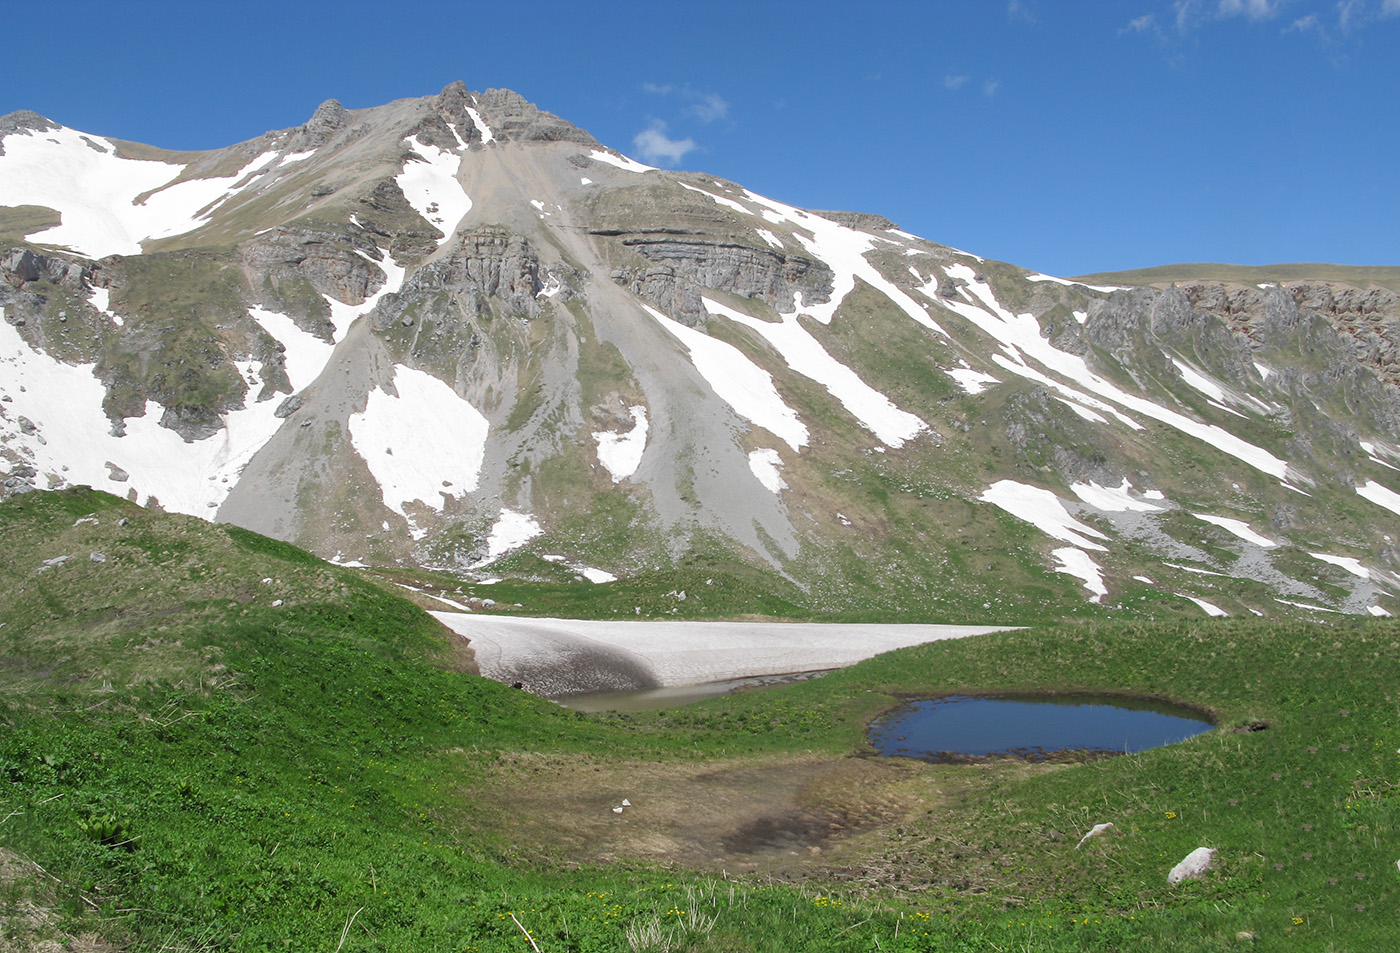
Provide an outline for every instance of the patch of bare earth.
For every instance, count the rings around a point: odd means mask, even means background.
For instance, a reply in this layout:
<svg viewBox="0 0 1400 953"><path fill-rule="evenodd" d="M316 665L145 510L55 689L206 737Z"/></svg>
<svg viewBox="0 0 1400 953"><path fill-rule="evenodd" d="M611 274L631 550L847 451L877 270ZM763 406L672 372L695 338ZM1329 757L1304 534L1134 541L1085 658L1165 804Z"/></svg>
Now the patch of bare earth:
<svg viewBox="0 0 1400 953"><path fill-rule="evenodd" d="M52 879L38 867L13 852L0 848L0 953L111 953L118 949L90 935L74 935L63 930L64 920L57 912Z"/></svg>
<svg viewBox="0 0 1400 953"><path fill-rule="evenodd" d="M932 784L933 767L903 760L819 755L775 755L707 761L614 761L602 757L519 754L502 758L490 776L468 794L475 807L470 823L483 826L525 857L584 864L632 861L674 865L729 874L759 874L793 880L845 871L838 879L863 880L862 872L885 868L884 858L905 836L891 838L891 829L954 806L958 793Z"/></svg>

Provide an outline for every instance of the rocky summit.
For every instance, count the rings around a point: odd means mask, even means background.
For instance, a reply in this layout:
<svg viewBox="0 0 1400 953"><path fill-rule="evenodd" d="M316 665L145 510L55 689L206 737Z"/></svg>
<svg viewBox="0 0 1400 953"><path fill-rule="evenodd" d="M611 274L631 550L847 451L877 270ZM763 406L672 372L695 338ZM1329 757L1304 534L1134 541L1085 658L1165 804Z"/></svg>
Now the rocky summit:
<svg viewBox="0 0 1400 953"><path fill-rule="evenodd" d="M671 567L743 567L799 593L813 615L865 606L922 620L1022 619L1065 614L1285 616L1400 612L1400 306L1400 268L1186 266L1068 281L920 239L873 213L802 210L709 175L645 167L508 90L469 91L458 82L435 96L356 110L328 100L303 125L213 152L179 153L78 132L29 111L0 117L0 482L6 495L78 484L293 541L337 562L442 569L466 576L539 574L590 585Z"/></svg>

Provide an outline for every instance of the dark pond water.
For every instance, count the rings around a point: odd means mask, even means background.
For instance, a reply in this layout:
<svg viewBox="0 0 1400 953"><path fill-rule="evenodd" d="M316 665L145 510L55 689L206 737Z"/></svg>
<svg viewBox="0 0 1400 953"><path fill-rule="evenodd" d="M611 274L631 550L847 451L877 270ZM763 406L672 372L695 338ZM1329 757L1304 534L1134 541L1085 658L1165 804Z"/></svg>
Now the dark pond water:
<svg viewBox="0 0 1400 953"><path fill-rule="evenodd" d="M879 754L937 761L956 761L968 757L1011 756L1040 761L1057 752L1130 753L1174 743L1211 729L1213 725L1188 709L1157 703L1089 696L1020 696L989 698L956 696L908 702L873 722L868 737Z"/></svg>

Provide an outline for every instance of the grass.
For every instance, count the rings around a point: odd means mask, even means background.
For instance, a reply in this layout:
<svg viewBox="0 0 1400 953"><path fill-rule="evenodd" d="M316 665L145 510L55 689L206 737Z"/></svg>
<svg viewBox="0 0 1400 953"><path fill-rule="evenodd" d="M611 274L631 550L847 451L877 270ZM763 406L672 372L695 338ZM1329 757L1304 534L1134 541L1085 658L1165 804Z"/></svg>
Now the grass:
<svg viewBox="0 0 1400 953"><path fill-rule="evenodd" d="M1355 266L1315 263L1290 263L1256 266L1213 263L1184 263L1118 272L1110 272L1081 276L1074 279L1092 284L1131 285L1197 281L1223 281L1249 284L1305 281L1336 282L1363 288L1378 287L1400 292L1400 269L1387 266Z"/></svg>
<svg viewBox="0 0 1400 953"><path fill-rule="evenodd" d="M0 571L1 632L0 847L47 870L50 880L7 862L0 911L39 902L51 935L97 934L123 949L462 949L773 951L1239 949L1245 931L1259 950L1393 948L1400 773L1396 750L1400 629L1390 622L1069 623L896 652L817 680L663 712L589 718L444 666L443 634L431 618L376 584L257 535L140 509L89 490L31 495L0 505L0 531L9 557ZM628 855L580 866L547 846L524 844L487 821L517 811L490 783L508 762L573 763L580 757L655 765L702 765L722 756L761 768L799 755L833 764L864 756L863 724L903 693L1096 691L1179 700L1211 712L1220 729L1174 747L1082 765L1052 767L911 765L897 773L902 806L867 834L849 837L851 869L812 867L806 880L713 874ZM1219 864L1204 881L1169 888L1165 871L1201 844L1217 847ZM1117 830L1075 851L1079 835L1102 820ZM561 779L586 793L590 781L577 771ZM40 573L41 561L67 554L70 560Z"/></svg>

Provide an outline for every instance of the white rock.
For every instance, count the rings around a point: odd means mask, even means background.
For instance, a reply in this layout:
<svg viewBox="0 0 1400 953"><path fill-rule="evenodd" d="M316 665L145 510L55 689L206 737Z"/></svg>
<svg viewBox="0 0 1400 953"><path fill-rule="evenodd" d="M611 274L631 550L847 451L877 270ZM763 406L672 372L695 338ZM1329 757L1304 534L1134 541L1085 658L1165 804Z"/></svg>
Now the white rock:
<svg viewBox="0 0 1400 953"><path fill-rule="evenodd" d="M1213 864L1214 848L1201 847L1194 850L1170 871L1167 878L1168 883L1175 884L1187 879L1200 879Z"/></svg>
<svg viewBox="0 0 1400 953"><path fill-rule="evenodd" d="M1076 850L1080 849L1089 839L1102 835L1115 827L1112 822L1096 824L1089 832L1084 835L1076 846Z"/></svg>

